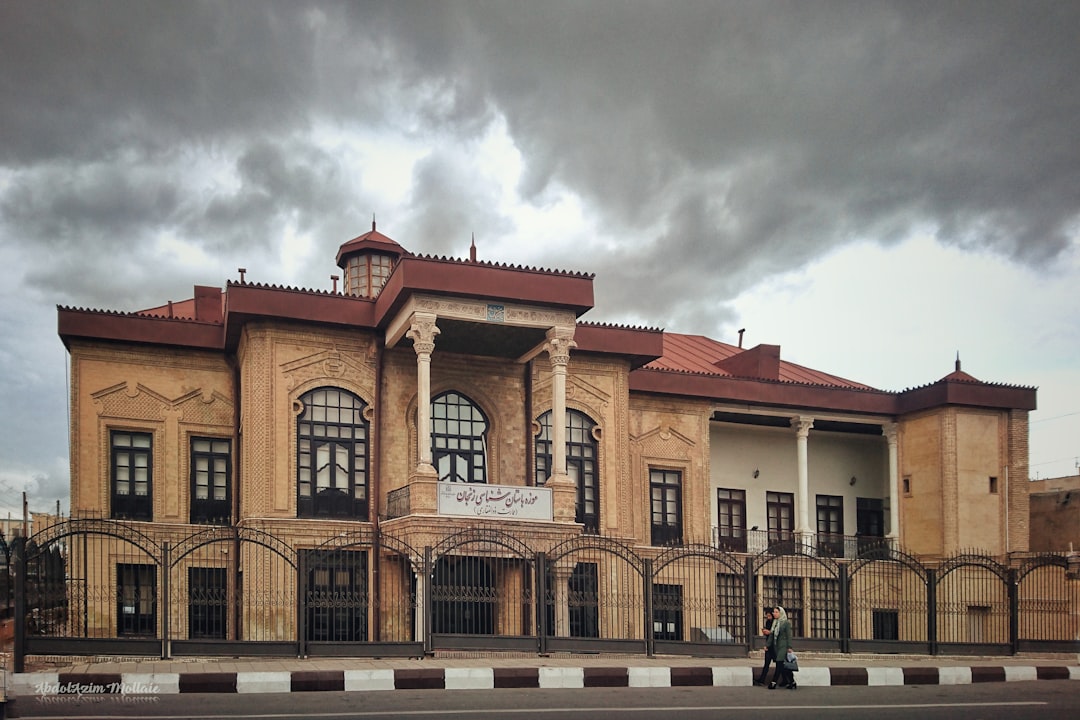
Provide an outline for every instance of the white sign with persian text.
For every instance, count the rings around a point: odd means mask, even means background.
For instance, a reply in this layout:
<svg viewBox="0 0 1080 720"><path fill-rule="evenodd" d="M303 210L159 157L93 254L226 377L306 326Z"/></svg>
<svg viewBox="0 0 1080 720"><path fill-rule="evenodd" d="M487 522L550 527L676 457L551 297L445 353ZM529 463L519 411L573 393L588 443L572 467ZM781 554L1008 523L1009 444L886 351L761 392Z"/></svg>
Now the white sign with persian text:
<svg viewBox="0 0 1080 720"><path fill-rule="evenodd" d="M507 486L501 485L440 482L438 486L437 509L439 515L475 517L499 519L514 519L551 521L553 517L551 489L541 487Z"/></svg>

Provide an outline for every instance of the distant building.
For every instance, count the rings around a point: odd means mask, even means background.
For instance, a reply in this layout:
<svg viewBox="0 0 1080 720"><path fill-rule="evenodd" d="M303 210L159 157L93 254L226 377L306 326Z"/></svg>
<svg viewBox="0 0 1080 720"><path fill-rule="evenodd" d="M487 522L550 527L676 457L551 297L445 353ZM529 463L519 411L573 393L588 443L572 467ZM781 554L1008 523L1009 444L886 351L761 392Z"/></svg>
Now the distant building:
<svg viewBox="0 0 1080 720"><path fill-rule="evenodd" d="M309 592L350 588L367 597L394 583L416 599L441 587L471 587L477 595L531 587L533 575L494 572L487 564L508 551L480 543L424 577L414 559L465 531L511 529L542 551L586 535L619 542L650 558L673 546L699 544L750 556L780 542L800 541L824 558L854 559L862 543L888 538L922 559L942 558L972 547L997 557L1028 549L1028 413L1035 408L1036 389L980 381L957 367L938 382L890 393L781 359L779 345L739 346L699 336L582 321L593 305L592 275L415 255L375 229L371 231L339 246L342 288L325 292L233 281L224 288L196 286L193 299L132 313L60 307L58 331L71 356L71 517L114 519L173 547L170 562L180 570L177 544L204 525L260 529L300 556L350 534L378 531L399 540L411 563L378 560L390 547L372 545L340 572L322 572L312 554L305 581ZM158 626L155 605L138 602L161 591L162 577L149 565L114 559L98 579L128 599L82 611L80 621L108 635L140 634ZM169 582L169 592L211 604L234 597L266 579L225 547ZM610 580L582 561L551 572L552 623L562 633L592 632L575 599ZM449 604L438 617L423 618L416 610L368 609L345 635L352 637L395 624L414 637L427 622L450 634L470 631ZM219 618L211 635L236 637L235 621L296 633L296 603L271 613ZM821 584L778 581L776 592L809 608ZM533 621L501 609L486 621L487 632L513 634ZM313 611L302 619L311 638L331 638L332 615ZM693 592L675 578L656 589L658 603ZM189 635L204 615L171 618L169 630ZM675 639L690 637L691 627L657 621Z"/></svg>
<svg viewBox="0 0 1080 720"><path fill-rule="evenodd" d="M1080 551L1080 475L1069 476L1029 482L1031 526L1030 547L1032 551L1047 552Z"/></svg>

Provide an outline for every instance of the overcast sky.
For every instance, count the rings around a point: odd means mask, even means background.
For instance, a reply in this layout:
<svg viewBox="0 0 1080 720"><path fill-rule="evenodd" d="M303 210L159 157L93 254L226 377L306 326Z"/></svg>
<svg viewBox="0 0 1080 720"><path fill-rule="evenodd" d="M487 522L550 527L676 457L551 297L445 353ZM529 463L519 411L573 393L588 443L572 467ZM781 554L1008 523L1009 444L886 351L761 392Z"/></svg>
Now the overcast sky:
<svg viewBox="0 0 1080 720"><path fill-rule="evenodd" d="M891 391L931 383L951 371L958 351L965 370L982 380L1039 387L1039 410L1031 415L1031 472L1043 478L1074 474L1080 451L1080 51L1080 2L765 2L578 0L571 2L4 2L0 3L0 262L7 280L0 285L0 506L18 507L17 494L26 488L34 510L68 505L67 356L56 334L56 304L133 311L191 297L193 284L223 285L243 265L250 281L329 289L337 246L369 229L373 212L381 230L412 252L465 257L474 232L481 259L595 273L596 308L585 319L659 327L734 342L745 327L747 345L780 344L783 358Z"/></svg>

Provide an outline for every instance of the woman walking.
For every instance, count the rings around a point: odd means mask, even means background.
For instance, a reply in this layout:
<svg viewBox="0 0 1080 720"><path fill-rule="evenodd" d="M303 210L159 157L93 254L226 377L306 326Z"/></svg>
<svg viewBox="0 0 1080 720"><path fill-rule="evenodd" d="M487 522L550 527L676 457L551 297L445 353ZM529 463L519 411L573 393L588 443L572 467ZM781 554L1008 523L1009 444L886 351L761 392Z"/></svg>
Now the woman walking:
<svg viewBox="0 0 1080 720"><path fill-rule="evenodd" d="M793 690L797 687L793 673L785 667L785 660L788 652L791 648L792 626L783 607L777 606L773 611L774 618L771 630L770 639L774 653L777 670L774 677L774 681L769 684L769 689L775 689L779 683L780 687L787 687Z"/></svg>

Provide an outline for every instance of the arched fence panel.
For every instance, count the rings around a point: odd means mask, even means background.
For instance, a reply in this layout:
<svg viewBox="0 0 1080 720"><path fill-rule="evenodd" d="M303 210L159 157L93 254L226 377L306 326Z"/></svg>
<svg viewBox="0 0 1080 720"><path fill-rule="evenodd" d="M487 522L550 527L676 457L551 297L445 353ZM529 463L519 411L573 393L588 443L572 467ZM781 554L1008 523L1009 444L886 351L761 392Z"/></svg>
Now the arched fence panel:
<svg viewBox="0 0 1080 720"><path fill-rule="evenodd" d="M168 634L171 655L283 655L297 651L296 552L272 534L258 528L221 526L201 529L173 544L164 547L168 568Z"/></svg>
<svg viewBox="0 0 1080 720"><path fill-rule="evenodd" d="M752 576L751 607L763 611L767 607L783 606L792 625L792 631L799 647L809 650L840 650L842 646L843 609L841 600L846 596L846 575L843 567L836 560L822 556L812 546L797 542L779 543L752 558L750 564Z"/></svg>
<svg viewBox="0 0 1080 720"><path fill-rule="evenodd" d="M511 650L534 651L538 649L535 555L527 544L515 535L498 530L470 529L452 535L425 553L427 640L427 649Z"/></svg>
<svg viewBox="0 0 1080 720"><path fill-rule="evenodd" d="M301 623L305 654L313 656L413 656L423 654L423 642L417 631L423 620L418 615L416 570L422 563L422 556L405 542L393 536L365 529L334 538L312 550L300 551L300 576L302 591Z"/></svg>
<svg viewBox="0 0 1080 720"><path fill-rule="evenodd" d="M1062 555L1042 554L1026 559L1017 570L1017 652L1080 652L1080 574L1070 572L1068 558Z"/></svg>
<svg viewBox="0 0 1080 720"><path fill-rule="evenodd" d="M932 622L930 610L930 575L927 569L912 556L892 547L883 546L875 551L866 553L847 567L847 579L848 650L852 652L929 653Z"/></svg>
<svg viewBox="0 0 1080 720"><path fill-rule="evenodd" d="M745 564L722 550L702 545L673 547L654 560L651 586L653 651L660 654L690 653L699 655L744 657L749 650Z"/></svg>
<svg viewBox="0 0 1080 720"><path fill-rule="evenodd" d="M937 651L945 654L1000 655L1012 653L1011 633L1012 611L1010 570L990 557L975 553L961 553L942 562L936 573L936 611Z"/></svg>
<svg viewBox="0 0 1080 720"><path fill-rule="evenodd" d="M631 549L618 541L594 535L583 535L566 541L540 557L540 581L543 586L543 613L540 618L543 651L626 652L648 652L652 639L651 598L646 588L647 581L651 584L651 566Z"/></svg>
<svg viewBox="0 0 1080 720"><path fill-rule="evenodd" d="M13 561L22 568L21 594L16 592L16 614L24 622L16 630L16 666L26 654L60 654L83 655L103 654L156 656L164 654L163 631L165 620L161 600L166 579L162 572L160 545L139 530L125 525L98 520L70 520L56 523L33 535L17 548Z"/></svg>

